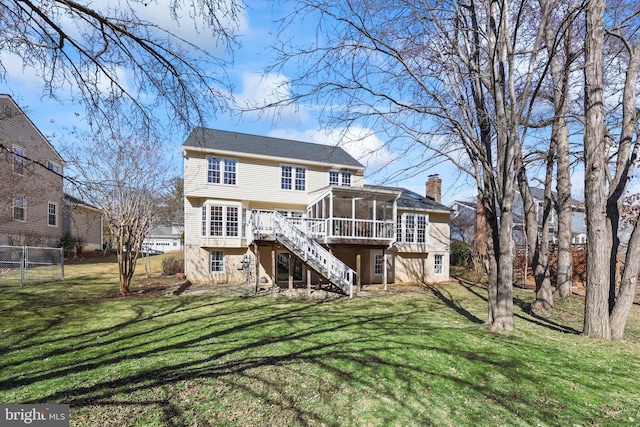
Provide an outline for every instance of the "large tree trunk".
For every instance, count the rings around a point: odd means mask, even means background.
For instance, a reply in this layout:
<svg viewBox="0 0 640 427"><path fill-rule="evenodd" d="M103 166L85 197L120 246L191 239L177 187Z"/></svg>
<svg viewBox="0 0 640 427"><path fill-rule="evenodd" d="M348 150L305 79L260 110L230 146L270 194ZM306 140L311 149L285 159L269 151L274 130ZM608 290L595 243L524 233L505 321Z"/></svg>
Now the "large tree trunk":
<svg viewBox="0 0 640 427"><path fill-rule="evenodd" d="M637 136L638 114L636 108L636 83L638 75L640 52L640 45L635 45L629 52L629 61L625 78L625 86L623 94L623 122L618 149L616 167L616 173L610 187L610 193L607 205L607 212L610 223L612 239L612 245L610 261L610 269L611 273L609 291L610 324L613 338L622 339L628 316L635 297L637 277L640 270L640 233L638 229L638 221L634 226L626 252L625 267L621 279L619 289L616 295L617 276L619 273L617 265L617 255L620 242L618 236L618 229L623 205L623 201L628 182L634 171L639 148ZM636 137L635 146L633 142L634 133Z"/></svg>
<svg viewBox="0 0 640 427"><path fill-rule="evenodd" d="M617 295L616 303L610 317L610 322L612 338L617 339L623 339L626 323L635 299L637 286L637 280L640 273L640 223L636 223L634 228L628 245L625 262L625 268L621 280L619 289Z"/></svg>
<svg viewBox="0 0 640 427"><path fill-rule="evenodd" d="M606 189L605 170L607 166L604 149L603 49L605 0L592 0L587 3L585 23L585 63L584 70L585 92L585 115L584 146L585 168L585 201L587 221L587 237L589 248L587 255L587 276L585 306L584 327L583 332L585 336L610 339L609 312L609 271L608 264L605 260L609 259L611 245L607 228L605 187Z"/></svg>

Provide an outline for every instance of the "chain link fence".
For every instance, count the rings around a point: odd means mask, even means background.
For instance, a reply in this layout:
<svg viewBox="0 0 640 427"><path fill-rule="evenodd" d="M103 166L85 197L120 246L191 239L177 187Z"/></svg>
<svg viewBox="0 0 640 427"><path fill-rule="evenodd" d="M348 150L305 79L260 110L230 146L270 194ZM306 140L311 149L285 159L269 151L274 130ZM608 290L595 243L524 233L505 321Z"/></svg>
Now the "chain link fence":
<svg viewBox="0 0 640 427"><path fill-rule="evenodd" d="M18 285L21 287L27 283L42 283L61 280L64 280L64 254L62 248L31 247L25 246L21 247L13 246L0 246L0 285Z"/></svg>

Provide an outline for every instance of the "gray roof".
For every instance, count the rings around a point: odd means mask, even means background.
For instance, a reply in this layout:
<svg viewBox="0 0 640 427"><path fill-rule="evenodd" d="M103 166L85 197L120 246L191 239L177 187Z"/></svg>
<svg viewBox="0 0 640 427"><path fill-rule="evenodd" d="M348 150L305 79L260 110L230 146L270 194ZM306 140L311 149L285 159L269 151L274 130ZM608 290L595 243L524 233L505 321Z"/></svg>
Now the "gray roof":
<svg viewBox="0 0 640 427"><path fill-rule="evenodd" d="M435 201L433 198L424 196L404 188L398 187L375 186L371 185L365 185L365 187L385 189L398 191L402 192L397 201L397 206L400 208L416 209L434 211L438 211L451 212L451 208Z"/></svg>
<svg viewBox="0 0 640 427"><path fill-rule="evenodd" d="M305 161L316 162L360 168L365 167L341 148L330 145L317 144L284 139L253 135L227 131L196 127L185 141L183 146L251 154Z"/></svg>

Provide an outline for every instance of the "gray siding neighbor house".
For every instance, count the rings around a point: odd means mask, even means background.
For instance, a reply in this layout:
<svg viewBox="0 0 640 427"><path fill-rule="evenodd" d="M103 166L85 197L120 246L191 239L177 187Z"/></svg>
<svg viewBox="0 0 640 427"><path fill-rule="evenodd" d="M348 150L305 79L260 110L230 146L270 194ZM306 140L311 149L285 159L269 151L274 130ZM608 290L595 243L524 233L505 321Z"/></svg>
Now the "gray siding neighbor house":
<svg viewBox="0 0 640 427"><path fill-rule="evenodd" d="M65 162L53 146L9 95L0 94L0 175L3 179L0 188L0 244L42 246L56 246L63 234L61 215L64 202L63 197L63 175Z"/></svg>

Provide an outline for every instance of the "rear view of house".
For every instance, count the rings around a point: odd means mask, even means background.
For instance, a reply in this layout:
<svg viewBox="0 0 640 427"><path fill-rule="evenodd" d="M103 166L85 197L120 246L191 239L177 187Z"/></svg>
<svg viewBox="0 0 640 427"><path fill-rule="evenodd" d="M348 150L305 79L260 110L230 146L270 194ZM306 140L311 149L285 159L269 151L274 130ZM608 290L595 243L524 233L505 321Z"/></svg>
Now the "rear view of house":
<svg viewBox="0 0 640 427"><path fill-rule="evenodd" d="M63 204L63 170L65 162L52 145L40 132L9 95L0 95L0 175L3 181L0 185L0 204L3 208L0 212L0 244L42 246L56 246L62 235L61 215Z"/></svg>
<svg viewBox="0 0 640 427"><path fill-rule="evenodd" d="M438 197L426 197L402 188L367 185L364 181L365 167L339 147L201 128L196 128L183 145L185 202L185 273L191 282L226 283L259 283L289 285L330 283L347 291L353 285L401 282L434 282L449 279L449 223L450 209L439 203ZM439 191L439 178L433 177L430 187Z"/></svg>

